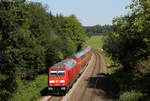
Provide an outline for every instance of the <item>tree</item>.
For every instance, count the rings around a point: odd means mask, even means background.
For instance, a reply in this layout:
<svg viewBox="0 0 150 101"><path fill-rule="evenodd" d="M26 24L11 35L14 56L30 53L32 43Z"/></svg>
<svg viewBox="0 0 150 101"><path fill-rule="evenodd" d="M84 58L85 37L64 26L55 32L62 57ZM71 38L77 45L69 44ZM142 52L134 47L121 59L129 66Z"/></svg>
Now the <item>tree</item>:
<svg viewBox="0 0 150 101"><path fill-rule="evenodd" d="M28 3L23 0L11 2L7 1L1 1L0 4L0 101L6 101L10 99L17 89L17 85L16 78L21 80L21 81L25 85L32 80L38 75L42 73L47 73L47 68L56 63L69 56L74 54L77 50L81 48L84 41L85 34L81 25L75 16L65 17L61 15L55 16L48 12L46 8L41 5L43 4L37 3Z"/></svg>
<svg viewBox="0 0 150 101"><path fill-rule="evenodd" d="M123 73L121 75L122 77L124 72L125 73L127 79L131 79L133 80L126 83L130 83L130 85L122 84L122 88L121 88L123 91L128 90L137 90L145 96L142 96L142 100L147 101L149 98L149 90L146 90L150 87L147 85L150 85L150 81L148 77L150 76L149 68L150 62L149 64L150 54L150 18L150 1L148 0L132 0L132 3L128 6L131 10L131 13L127 15L113 19L113 23L115 27L114 30L106 39L103 46L107 53L112 56L113 59L116 60L123 65L123 70L122 68ZM132 87L131 85L136 85Z"/></svg>
<svg viewBox="0 0 150 101"><path fill-rule="evenodd" d="M113 25L102 25L104 26L100 25L97 25L93 26L88 26L84 27L85 33L89 36L95 35L106 34L112 32L112 31L114 27Z"/></svg>

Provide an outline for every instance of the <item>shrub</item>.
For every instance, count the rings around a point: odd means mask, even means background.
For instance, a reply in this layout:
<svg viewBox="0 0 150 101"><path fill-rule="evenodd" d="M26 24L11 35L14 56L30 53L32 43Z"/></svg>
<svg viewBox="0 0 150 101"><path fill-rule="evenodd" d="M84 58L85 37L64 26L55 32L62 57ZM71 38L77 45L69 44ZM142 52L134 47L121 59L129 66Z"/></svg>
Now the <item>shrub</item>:
<svg viewBox="0 0 150 101"><path fill-rule="evenodd" d="M119 101L140 101L140 100L143 96L144 95L140 92L138 92L133 90L131 91L124 92L121 96L120 94Z"/></svg>

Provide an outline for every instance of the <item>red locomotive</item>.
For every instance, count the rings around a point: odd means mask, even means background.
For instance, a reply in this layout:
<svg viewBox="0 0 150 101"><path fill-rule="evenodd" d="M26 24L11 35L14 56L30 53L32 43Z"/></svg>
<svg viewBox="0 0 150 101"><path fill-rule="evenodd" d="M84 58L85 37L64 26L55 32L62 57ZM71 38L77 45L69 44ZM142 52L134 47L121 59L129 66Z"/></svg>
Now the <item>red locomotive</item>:
<svg viewBox="0 0 150 101"><path fill-rule="evenodd" d="M91 54L91 49L92 48L88 47L84 49L76 54L75 54L73 58L69 58L52 66L53 67L49 67L48 82L48 90L52 91L54 93L62 93L62 92L64 93L72 86L74 82L83 71L85 68L83 67L86 67L85 64L86 66L91 58L92 52Z"/></svg>

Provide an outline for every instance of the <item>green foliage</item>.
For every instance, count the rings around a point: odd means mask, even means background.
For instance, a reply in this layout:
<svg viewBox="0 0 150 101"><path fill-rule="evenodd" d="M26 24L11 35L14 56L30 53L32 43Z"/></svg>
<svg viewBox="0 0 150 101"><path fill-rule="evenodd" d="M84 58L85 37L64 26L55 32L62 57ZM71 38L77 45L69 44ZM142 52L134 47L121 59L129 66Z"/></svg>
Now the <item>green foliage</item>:
<svg viewBox="0 0 150 101"><path fill-rule="evenodd" d="M16 11L21 5L22 7L22 2L12 3L7 2L3 1L1 2L0 3L0 10L1 14L0 17L0 24L1 22L0 29L0 37L1 35L0 42L0 72L1 76L0 83L0 100L2 101L6 101L11 97L13 92L16 90L17 86L17 84L15 80L16 76L15 73L16 67L20 66L17 63L19 58L19 49L15 48L21 46L18 44L22 38L22 34L19 34L18 30L17 32L18 25L19 27L22 23L23 22L20 16L18 13L22 14L24 12L20 13L20 11L21 9ZM14 58L18 57L17 59ZM19 3L20 5L20 6L18 5ZM19 22L21 23L18 23ZM18 40L18 43L17 42Z"/></svg>
<svg viewBox="0 0 150 101"><path fill-rule="evenodd" d="M144 1L143 1L138 2L142 5L138 5L137 10L130 15L114 19L114 25L116 26L113 34L110 35L106 41L106 45L104 45L104 46L109 53L114 57L112 58L119 60L120 62L121 63L127 67L131 67L135 66L139 58L142 59L148 59L150 54L150 44L149 46L150 37L149 33L150 29L149 19L147 19L147 16L150 17L149 15L148 8L147 9L143 9L143 2L146 2ZM109 45L112 41L113 45L112 47ZM135 3L137 2L136 0ZM108 43L107 41L108 39Z"/></svg>
<svg viewBox="0 0 150 101"><path fill-rule="evenodd" d="M109 25L102 25L104 26L100 25L97 25L93 26L88 26L84 27L85 32L88 36L97 35L106 34L112 31L114 27L115 26Z"/></svg>
<svg viewBox="0 0 150 101"><path fill-rule="evenodd" d="M81 25L75 16L64 17L61 15L54 16L50 13L46 11L48 10L39 3L28 3L23 0L19 1L9 2L4 0L0 2L0 100L5 101L9 100L15 92L19 86L20 82L16 82L16 78L21 80L26 85L38 75L42 73L47 73L47 68L59 61L60 61L68 56L73 54L82 47L82 45L85 39L85 34Z"/></svg>
<svg viewBox="0 0 150 101"><path fill-rule="evenodd" d="M58 39L59 40L54 40L50 45L49 43L49 47L47 47L46 55L46 59L47 67L51 66L64 58L64 54L62 53L61 48L63 44L61 43L63 43L62 40Z"/></svg>
<svg viewBox="0 0 150 101"><path fill-rule="evenodd" d="M144 100L142 101L147 101L149 98L149 91L146 89L149 89L148 85L150 85L149 75L150 75L149 69L150 67L150 61L149 63L150 55L150 18L150 4L149 0L132 0L132 3L128 6L131 10L131 13L127 15L113 19L113 23L115 27L113 32L108 36L104 42L104 46L103 47L109 55L115 61L119 62L119 64L123 64L117 70L111 74L116 80L119 83L120 91L117 96L120 96L120 101L139 101L140 97L142 96ZM132 90L138 91L137 92L137 93L133 91ZM124 94L121 95L122 91ZM130 91L132 92L127 92Z"/></svg>
<svg viewBox="0 0 150 101"><path fill-rule="evenodd" d="M65 40L69 41L69 42L73 41L71 42L77 47L76 49L79 50L80 50L82 46L84 41L85 41L85 34L81 25L74 15L72 15L68 17L63 17L65 18L61 20L60 26L61 30L59 34L61 34L60 36ZM74 48L75 50L75 46Z"/></svg>
<svg viewBox="0 0 150 101"><path fill-rule="evenodd" d="M32 81L26 85L19 79L17 79L18 86L18 90L17 91L11 99L11 101L37 101L37 100L40 96L40 91L41 91L45 88L47 87L47 75L41 75L37 76L35 80Z"/></svg>
<svg viewBox="0 0 150 101"><path fill-rule="evenodd" d="M107 73L111 75L111 74L115 73L118 68L119 64L118 65L117 61L113 61L112 58L113 57L110 57L105 51L101 53L103 54L102 55L104 59L105 63L107 67Z"/></svg>

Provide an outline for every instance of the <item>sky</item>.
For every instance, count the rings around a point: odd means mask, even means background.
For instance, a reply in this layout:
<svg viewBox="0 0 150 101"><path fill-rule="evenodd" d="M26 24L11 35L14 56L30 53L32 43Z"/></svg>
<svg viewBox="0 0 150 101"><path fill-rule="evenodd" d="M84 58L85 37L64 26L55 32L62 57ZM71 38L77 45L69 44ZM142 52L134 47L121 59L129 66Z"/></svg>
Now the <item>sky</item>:
<svg viewBox="0 0 150 101"><path fill-rule="evenodd" d="M74 14L76 16L83 26L89 26L98 25L112 24L112 20L113 18L118 16L127 14L129 11L129 10L124 8L130 3L129 0L27 0L29 1L36 2L40 2L44 5L48 6L48 8L52 13L52 14L56 15L57 14L61 14L65 16L70 16L68 15Z"/></svg>

